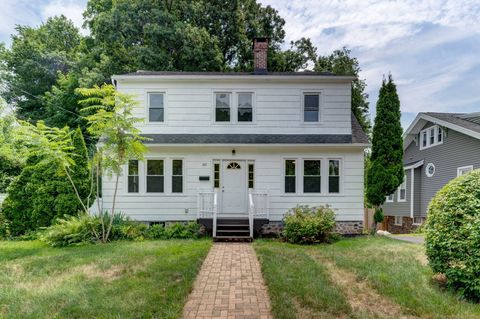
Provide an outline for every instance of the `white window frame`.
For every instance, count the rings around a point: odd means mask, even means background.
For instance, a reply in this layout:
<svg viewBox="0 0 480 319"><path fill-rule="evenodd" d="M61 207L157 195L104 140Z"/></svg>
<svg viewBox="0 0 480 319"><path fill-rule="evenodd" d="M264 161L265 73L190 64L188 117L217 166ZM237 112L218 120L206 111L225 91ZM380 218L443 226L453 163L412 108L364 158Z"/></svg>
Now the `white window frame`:
<svg viewBox="0 0 480 319"><path fill-rule="evenodd" d="M394 216L394 225L397 226L403 226L403 216ZM400 219L400 223L398 223L398 219Z"/></svg>
<svg viewBox="0 0 480 319"><path fill-rule="evenodd" d="M415 225L422 225L425 221L425 217L419 216L415 216L414 215L412 224ZM414 221L416 220L414 219L419 218L423 221L420 223L418 223Z"/></svg>
<svg viewBox="0 0 480 319"><path fill-rule="evenodd" d="M406 202L407 200L407 175L404 175L404 179L402 183L402 184L399 185L397 192L398 193L397 202ZM405 198L401 198L401 190L404 189L405 191Z"/></svg>
<svg viewBox="0 0 480 319"><path fill-rule="evenodd" d="M444 130L438 125L434 125L420 131L420 150L426 149L435 146L443 144L444 138ZM439 136L439 129L442 135L441 141L440 142L438 138ZM433 131L433 143L431 143L432 133ZM426 142L424 147L424 144L425 140Z"/></svg>
<svg viewBox="0 0 480 319"><path fill-rule="evenodd" d="M240 90L238 91L234 91L235 98L234 99L234 107L235 115L234 119L235 121L230 123L233 123L241 125L251 125L255 123L256 123L256 93L250 90L246 90L244 91ZM252 121L248 122L244 121L238 121L238 111L239 107L238 102L238 95L241 94L251 94L252 98Z"/></svg>
<svg viewBox="0 0 480 319"><path fill-rule="evenodd" d="M301 93L301 113L300 115L301 119L301 123L305 125L317 125L322 124L323 120L323 116L322 112L323 108L323 91L321 90L303 90ZM305 120L305 114L304 116L305 108L305 95L318 95L319 97L319 104L318 117L317 121L312 122L306 121Z"/></svg>
<svg viewBox="0 0 480 319"><path fill-rule="evenodd" d="M282 170L283 184L282 182L283 187L282 191L284 195L294 195L299 193L299 174L300 159L296 158L287 158L289 157L281 159L283 160ZM286 192L285 189L286 185L285 181L286 177L287 177L286 172L286 161L287 161L290 160L295 161L295 192ZM292 176L293 175L288 175L288 176Z"/></svg>
<svg viewBox="0 0 480 319"><path fill-rule="evenodd" d="M167 189L168 191L167 184L167 176L172 175L170 174L167 175L167 159L165 158L160 158L150 157L145 159L144 164L144 190L145 194L157 194L155 195L163 194L167 194ZM150 161L157 160L163 160L163 192L148 192L147 186L148 172L148 163L149 159ZM149 175L152 176L162 176L162 175Z"/></svg>
<svg viewBox="0 0 480 319"><path fill-rule="evenodd" d="M145 115L146 120L145 122L147 125L160 126L166 125L167 121L167 95L166 91L158 90L160 91L146 91L145 111L146 117ZM162 94L163 96L163 110L164 114L163 121L150 121L149 115L150 105L150 94Z"/></svg>
<svg viewBox="0 0 480 319"><path fill-rule="evenodd" d="M389 203L395 202L394 201L394 193L391 194L387 196L386 197L386 201L384 202Z"/></svg>
<svg viewBox="0 0 480 319"><path fill-rule="evenodd" d="M184 194L185 192L185 166L185 160L182 158L178 158L174 157L176 158L171 158L169 162L171 167L169 176L170 182L170 192L173 194ZM176 176L181 176L179 175L173 175L173 162L176 160L178 160L182 162L182 176L181 174L182 180L182 192L173 192L173 177Z"/></svg>
<svg viewBox="0 0 480 319"><path fill-rule="evenodd" d="M468 173L473 170L473 165L469 165L465 166L459 167L457 169L457 177L461 176ZM463 173L461 172L465 170L469 170L468 171Z"/></svg>
<svg viewBox="0 0 480 319"><path fill-rule="evenodd" d="M436 172L436 168L434 164L432 163L428 163L425 168L425 173L427 177L432 177L434 176ZM429 173L429 167L433 167L433 173Z"/></svg>
<svg viewBox="0 0 480 319"><path fill-rule="evenodd" d="M126 185L125 189L125 193L128 194L134 194L132 195L140 194L142 190L141 177L141 161L136 159L132 159L128 161L126 165L125 174L126 178L125 179L125 185ZM129 177L131 176L137 176L138 178L138 191L136 192L130 192L129 189ZM131 160L133 160L137 161L137 175L130 175L129 169L129 165Z"/></svg>
<svg viewBox="0 0 480 319"><path fill-rule="evenodd" d="M327 174L326 179L327 177L326 186L326 192L330 195L335 195L342 194L343 192L343 187L342 189L343 181L343 163L341 158L328 158L327 157L326 162L327 167L326 168ZM330 178L329 165L331 160L335 160L339 162L339 176L338 174L339 180L339 191L337 192L330 192ZM336 175L331 175L334 176Z"/></svg>
<svg viewBox="0 0 480 319"><path fill-rule="evenodd" d="M300 180L302 194L309 195L317 195L328 194L328 182L325 182L325 163L324 158L302 158L301 161L301 171L300 169L301 175L301 182ZM304 162L306 161L319 161L320 163L320 192L305 192L304 187L304 177L305 179L304 170ZM306 175L313 177L318 175ZM328 170L327 172L327 178L328 176ZM336 194L338 193L333 193Z"/></svg>

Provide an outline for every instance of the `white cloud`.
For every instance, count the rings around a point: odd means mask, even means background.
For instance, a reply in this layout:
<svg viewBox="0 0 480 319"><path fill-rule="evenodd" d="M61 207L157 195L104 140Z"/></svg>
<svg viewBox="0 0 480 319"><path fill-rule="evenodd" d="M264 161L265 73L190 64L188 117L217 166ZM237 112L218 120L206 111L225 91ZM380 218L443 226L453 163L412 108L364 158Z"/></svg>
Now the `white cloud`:
<svg viewBox="0 0 480 319"><path fill-rule="evenodd" d="M74 23L74 25L78 27L83 34L88 34L88 31L86 29L82 29L83 21L83 13L85 9L86 4L82 1L66 0L51 0L42 10L42 16L45 20L49 17L60 15L64 15Z"/></svg>
<svg viewBox="0 0 480 319"><path fill-rule="evenodd" d="M30 5L28 1L8 0L2 0L0 3L0 41L8 41L10 36L14 31L15 25L30 25L34 21L38 21L38 17L36 13L35 8Z"/></svg>

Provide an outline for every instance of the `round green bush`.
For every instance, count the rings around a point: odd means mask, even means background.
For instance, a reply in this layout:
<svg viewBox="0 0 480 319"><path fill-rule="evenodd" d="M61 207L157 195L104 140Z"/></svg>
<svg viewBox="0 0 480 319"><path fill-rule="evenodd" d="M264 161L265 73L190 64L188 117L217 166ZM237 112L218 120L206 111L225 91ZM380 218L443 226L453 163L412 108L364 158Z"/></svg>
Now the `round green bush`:
<svg viewBox="0 0 480 319"><path fill-rule="evenodd" d="M426 240L426 251L430 265L434 272L444 274L447 279L447 285L456 290L467 299L480 301L480 169L452 180L437 193L430 203L428 209L428 218L425 226Z"/></svg>
<svg viewBox="0 0 480 319"><path fill-rule="evenodd" d="M283 236L287 242L301 244L310 244L328 242L332 240L335 227L335 213L330 208L321 206L317 207L301 206L297 206L297 207L288 211L284 219L284 223Z"/></svg>

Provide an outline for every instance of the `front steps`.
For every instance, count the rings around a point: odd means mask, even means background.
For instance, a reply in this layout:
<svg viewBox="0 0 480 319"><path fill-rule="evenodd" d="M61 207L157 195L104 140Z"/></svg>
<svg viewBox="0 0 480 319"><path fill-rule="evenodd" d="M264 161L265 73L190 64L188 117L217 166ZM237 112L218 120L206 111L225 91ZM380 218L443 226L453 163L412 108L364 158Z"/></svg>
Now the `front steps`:
<svg viewBox="0 0 480 319"><path fill-rule="evenodd" d="M250 236L250 229L249 222L248 218L238 217L221 217L217 219L217 225L216 236L212 239L215 241L245 241L249 242L253 241L253 237ZM205 227L206 231L213 234L213 218L200 218L196 221L201 224ZM268 223L268 219L264 219L254 218L253 232L255 236L264 224Z"/></svg>

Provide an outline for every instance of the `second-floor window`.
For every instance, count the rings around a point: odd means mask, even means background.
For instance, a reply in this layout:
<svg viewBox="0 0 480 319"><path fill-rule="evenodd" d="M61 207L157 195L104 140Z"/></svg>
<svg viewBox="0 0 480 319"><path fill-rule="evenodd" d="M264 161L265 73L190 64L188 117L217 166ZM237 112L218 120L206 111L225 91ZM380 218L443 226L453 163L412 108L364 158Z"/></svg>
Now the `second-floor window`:
<svg viewBox="0 0 480 319"><path fill-rule="evenodd" d="M438 145L443 143L443 131L441 127L437 125L435 125L421 131L420 134L420 148L421 150L427 148Z"/></svg>
<svg viewBox="0 0 480 319"><path fill-rule="evenodd" d="M317 93L305 93L303 97L304 99L303 118L304 122L319 122L319 113L320 101L319 94Z"/></svg>
<svg viewBox="0 0 480 319"><path fill-rule="evenodd" d="M164 94L162 93L149 93L148 96L148 102L149 122L164 122Z"/></svg>
<svg viewBox="0 0 480 319"><path fill-rule="evenodd" d="M238 102L237 109L237 113L238 119L237 117L238 122L252 122L253 116L253 98L252 93L238 93L237 98L237 104Z"/></svg>
<svg viewBox="0 0 480 319"><path fill-rule="evenodd" d="M230 122L231 113L230 110L231 94L229 93L216 93L215 96L215 121L218 122Z"/></svg>

